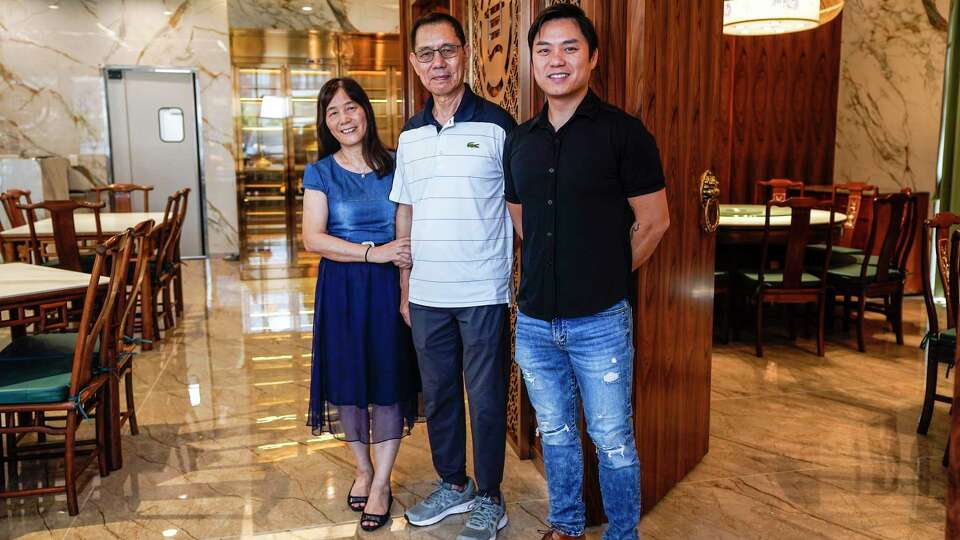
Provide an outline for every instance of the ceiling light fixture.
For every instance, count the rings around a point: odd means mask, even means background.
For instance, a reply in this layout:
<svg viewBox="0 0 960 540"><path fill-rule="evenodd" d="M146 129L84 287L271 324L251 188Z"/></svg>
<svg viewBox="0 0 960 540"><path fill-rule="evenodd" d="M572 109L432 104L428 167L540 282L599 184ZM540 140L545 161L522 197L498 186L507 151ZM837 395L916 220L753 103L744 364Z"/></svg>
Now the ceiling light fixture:
<svg viewBox="0 0 960 540"><path fill-rule="evenodd" d="M724 0L723 29L724 34L745 36L758 35L772 35L796 32L814 29L838 16L843 7L844 0Z"/></svg>

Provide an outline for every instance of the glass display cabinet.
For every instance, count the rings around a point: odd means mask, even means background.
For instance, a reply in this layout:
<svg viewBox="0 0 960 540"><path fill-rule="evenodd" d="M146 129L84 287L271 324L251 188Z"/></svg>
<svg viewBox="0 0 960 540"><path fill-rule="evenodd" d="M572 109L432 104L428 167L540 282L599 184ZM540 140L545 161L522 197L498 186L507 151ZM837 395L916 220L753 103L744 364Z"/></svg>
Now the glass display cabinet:
<svg viewBox="0 0 960 540"><path fill-rule="evenodd" d="M318 93L325 82L335 77L353 77L365 88L371 100L381 138L389 148L395 148L403 122L401 55L398 36L378 34L337 34L267 30L234 30L231 34L235 80L236 131L238 152L236 164L241 245L240 256L242 279L315 276L319 257L304 250L301 233L303 189L302 180L306 166L321 156L316 130Z"/></svg>

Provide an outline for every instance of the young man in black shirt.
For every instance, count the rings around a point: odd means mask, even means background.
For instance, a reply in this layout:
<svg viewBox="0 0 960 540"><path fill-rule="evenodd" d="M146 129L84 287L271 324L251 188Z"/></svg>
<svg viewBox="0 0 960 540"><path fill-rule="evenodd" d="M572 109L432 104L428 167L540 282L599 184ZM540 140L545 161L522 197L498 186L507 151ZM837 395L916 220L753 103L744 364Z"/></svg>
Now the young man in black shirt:
<svg viewBox="0 0 960 540"><path fill-rule="evenodd" d="M528 34L535 80L547 99L539 115L515 129L507 138L504 149L505 195L516 231L523 238L521 279L516 337L516 357L537 415L550 497L549 531L543 540L582 538L585 524L582 490L583 459L577 425L577 398L583 399L587 430L598 450L602 498L609 523L604 540L636 539L640 512L640 469L632 425L631 391L633 364L632 313L627 298L630 274L650 257L670 224L662 168L655 141L639 119L601 101L589 88L590 76L598 61L597 36L591 21L579 7L560 3L540 13Z"/></svg>

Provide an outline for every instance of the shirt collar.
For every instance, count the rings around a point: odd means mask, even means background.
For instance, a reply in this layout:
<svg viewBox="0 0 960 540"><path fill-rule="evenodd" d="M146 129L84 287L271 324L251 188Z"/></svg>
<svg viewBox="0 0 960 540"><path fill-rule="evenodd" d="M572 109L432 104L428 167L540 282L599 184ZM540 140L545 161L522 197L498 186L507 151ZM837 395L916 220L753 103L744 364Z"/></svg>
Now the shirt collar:
<svg viewBox="0 0 960 540"><path fill-rule="evenodd" d="M573 116L576 117L580 116L592 119L595 118L600 106L601 102L600 98L594 93L592 89L588 89L588 92L578 106ZM548 102L545 101L543 107L530 126L531 131L537 126L553 128L549 121L548 110Z"/></svg>
<svg viewBox="0 0 960 540"><path fill-rule="evenodd" d="M464 86L464 93L457 110L453 116L454 123L466 122L473 119L477 111L479 99L467 83ZM438 130L443 128L436 120L433 114L434 102L432 94L426 100L423 112L425 123L437 126Z"/></svg>

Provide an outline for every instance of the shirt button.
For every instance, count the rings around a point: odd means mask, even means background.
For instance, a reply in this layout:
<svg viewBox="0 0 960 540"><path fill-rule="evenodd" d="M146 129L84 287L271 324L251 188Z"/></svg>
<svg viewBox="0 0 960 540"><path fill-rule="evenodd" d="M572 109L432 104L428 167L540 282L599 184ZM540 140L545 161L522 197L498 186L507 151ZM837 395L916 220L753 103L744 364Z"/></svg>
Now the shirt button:
<svg viewBox="0 0 960 540"><path fill-rule="evenodd" d="M547 203L549 205L553 205L553 201L552 200L548 200Z"/></svg>
<svg viewBox="0 0 960 540"><path fill-rule="evenodd" d="M553 168L549 168L548 172L552 174L553 173L555 172L555 169Z"/></svg>
<svg viewBox="0 0 960 540"><path fill-rule="evenodd" d="M558 145L560 144L560 140L557 138L558 139L554 139L554 144Z"/></svg>

